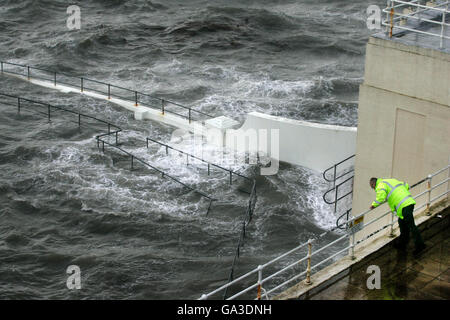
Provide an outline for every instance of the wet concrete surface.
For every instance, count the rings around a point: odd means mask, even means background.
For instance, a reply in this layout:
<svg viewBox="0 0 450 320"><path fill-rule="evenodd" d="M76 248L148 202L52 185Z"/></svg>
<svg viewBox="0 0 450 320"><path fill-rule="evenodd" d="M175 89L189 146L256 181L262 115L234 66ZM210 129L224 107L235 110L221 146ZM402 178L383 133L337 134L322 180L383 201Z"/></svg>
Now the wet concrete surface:
<svg viewBox="0 0 450 320"><path fill-rule="evenodd" d="M413 256L414 246L411 238L407 252L398 251L391 245L387 245L378 252L351 269L348 275L308 299L315 300L450 300L450 206L438 215L431 218L429 222L418 226L427 247L419 256ZM378 266L380 273L379 289L375 288L369 289L367 283L375 284L372 271L367 268L374 265Z"/></svg>

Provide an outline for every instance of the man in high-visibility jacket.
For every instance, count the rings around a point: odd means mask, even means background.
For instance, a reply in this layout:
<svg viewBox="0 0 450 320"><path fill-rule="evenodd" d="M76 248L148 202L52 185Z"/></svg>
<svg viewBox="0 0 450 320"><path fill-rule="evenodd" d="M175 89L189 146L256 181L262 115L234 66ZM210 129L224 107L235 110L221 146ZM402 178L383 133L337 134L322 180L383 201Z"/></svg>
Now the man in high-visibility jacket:
<svg viewBox="0 0 450 320"><path fill-rule="evenodd" d="M372 204L370 208L373 209L378 206L387 201L390 207L392 212L396 212L398 218L398 222L400 230L400 236L393 246L401 250L405 250L409 241L409 235L411 231L414 240L415 246L414 254L417 254L425 248L425 245L418 229L414 222L413 210L416 202L409 191L409 185L405 182L400 181L396 179L390 179L370 178L370 187L376 191L376 200Z"/></svg>

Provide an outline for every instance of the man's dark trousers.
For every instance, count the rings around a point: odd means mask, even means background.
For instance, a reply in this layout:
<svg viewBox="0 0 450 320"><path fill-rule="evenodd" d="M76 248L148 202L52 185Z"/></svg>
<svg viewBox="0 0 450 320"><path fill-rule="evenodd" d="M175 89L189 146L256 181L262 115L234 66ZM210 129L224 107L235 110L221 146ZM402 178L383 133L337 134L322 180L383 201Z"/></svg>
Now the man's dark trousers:
<svg viewBox="0 0 450 320"><path fill-rule="evenodd" d="M417 226L415 224L413 215L414 205L410 205L403 208L402 211L403 219L399 218L398 222L400 230L400 236L398 242L399 247L406 247L409 241L409 237L410 233L412 234L416 249L425 246Z"/></svg>

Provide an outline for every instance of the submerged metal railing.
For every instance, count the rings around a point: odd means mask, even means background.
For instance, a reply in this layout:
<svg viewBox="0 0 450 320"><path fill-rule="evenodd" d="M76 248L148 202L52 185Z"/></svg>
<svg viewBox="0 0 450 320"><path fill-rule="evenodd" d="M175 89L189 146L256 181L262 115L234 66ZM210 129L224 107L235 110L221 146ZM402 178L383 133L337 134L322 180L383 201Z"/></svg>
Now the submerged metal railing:
<svg viewBox="0 0 450 320"><path fill-rule="evenodd" d="M209 212L212 202L217 200L203 192L184 183L166 172L147 162L128 151L120 147L118 141L118 134L123 131L120 127L109 122L80 112L61 107L13 95L2 93L0 93L0 96L6 97L12 99L19 113L25 107L24 103L26 102L42 108L46 111L33 109L32 111L43 114L44 114L50 122L53 114L51 110L57 110L76 115L77 116L76 121L70 121L77 123L80 128L82 126L82 118L91 119L98 123L102 123L107 125L107 131L108 132L94 136L97 143L97 147L100 148L100 143L103 153L105 150L105 144L125 154L130 157L131 165L131 169L133 169L135 162L139 162L145 166L154 170L159 173L164 177L168 178L188 189L188 190L196 193L210 201L208 206L207 213ZM115 143L111 143L103 138L107 137L111 137L112 135L115 139ZM14 105L10 103L6 103L2 102L3 104Z"/></svg>
<svg viewBox="0 0 450 320"><path fill-rule="evenodd" d="M246 233L247 225L251 222L254 212L257 199L256 188L256 180L243 175L239 173L208 161L204 159L191 154L150 138L146 138L147 148L149 148L149 142L154 143L164 148L166 155L169 155L169 150L171 150L186 156L186 164L189 165L189 159L195 159L203 163L207 164L208 177L211 171L211 167L214 167L226 172L229 176L229 184L233 184L233 176L239 177L252 184L250 191L240 190L249 194L248 204L245 213L243 217L242 226L236 247L235 253L229 275L228 282L232 281L234 277L234 272L240 253L241 247L243 246ZM225 299L228 291L228 287L224 289L223 298Z"/></svg>
<svg viewBox="0 0 450 320"><path fill-rule="evenodd" d="M236 264L240 255L240 250L243 245L246 234L246 229L248 225L251 221L253 216L257 199L256 190L256 182L254 179L247 207L246 212L243 218L241 231L238 240L232 265L230 269L230 275L229 273L228 283L231 283L233 281ZM229 286L227 286L224 291L223 296L224 301L227 296Z"/></svg>
<svg viewBox="0 0 450 320"><path fill-rule="evenodd" d="M212 202L217 200L203 192L192 187L186 184L162 170L144 160L119 146L118 135L123 130L118 126L107 121L66 108L8 94L0 93L0 97L4 97L13 99L13 103L8 103L0 101L1 104L16 106L19 113L24 106L24 101L45 108L46 112L34 109L32 111L43 114L51 121L52 114L52 110L64 111L68 113L77 115L77 121L70 121L76 123L81 127L83 118L88 118L107 125L107 132L95 136L98 148L105 152L105 145L110 147L130 157L131 170L135 169L135 164L139 163L155 171L165 177L172 180L186 188L191 192L194 192L209 200L209 204L206 215L209 213ZM243 191L249 194L248 202L242 223L242 228L240 232L233 262L230 272L229 281L233 281L233 275L235 266L240 254L240 250L243 244L246 233L246 229L253 216L257 199L256 188L256 180L245 176L239 173L200 158L151 138L146 138L146 146L149 147L149 142L155 143L166 148L166 154L171 150L187 156L187 164L190 158L195 159L207 164L208 168L208 176L212 167L228 172L230 180L230 186L233 182L233 176L240 177L251 183L251 187L250 191ZM114 137L114 143L109 142L104 138ZM227 295L225 289L224 297Z"/></svg>
<svg viewBox="0 0 450 320"><path fill-rule="evenodd" d="M113 97L132 102L137 106L142 103L146 104L150 107L161 111L162 114L168 113L176 115L185 119L190 122L199 120L193 115L209 118L214 118L214 116L208 114L166 99L159 98L139 91L121 87L113 84L78 76L70 75L64 73L31 66L8 62L0 61L0 72L20 76L28 80L35 79L43 80L51 83L55 86L59 84L78 89L81 92L90 91L104 95L109 99Z"/></svg>
<svg viewBox="0 0 450 320"><path fill-rule="evenodd" d="M387 6L383 11L386 15L386 19L382 21L382 25L386 27L386 33L392 38L395 29L403 30L438 38L440 39L440 48L444 48L444 39L450 39L450 35L446 35L446 31L450 27L450 23L447 23L447 20L450 16L449 5L450 1L443 1L435 0L427 1L411 0L413 1L388 0ZM420 30L419 26L416 27L406 26L409 19L413 20L419 24L424 22L440 27L439 33L435 33L428 31ZM425 4L420 3L425 2Z"/></svg>
<svg viewBox="0 0 450 320"><path fill-rule="evenodd" d="M244 179L250 182L254 183L254 179L252 179L237 172L232 170L216 164L194 155L182 150L173 147L169 145L147 137L146 140L146 145L149 149L149 142L156 144L165 148L166 155L169 155L169 150L171 150L186 156L186 164L189 164L189 159L194 159L207 164L207 168L208 176L210 175L211 167L217 168L228 173L230 185L233 183L233 175ZM252 194L252 191L249 191L248 194Z"/></svg>
<svg viewBox="0 0 450 320"><path fill-rule="evenodd" d="M111 135L107 133L94 137L97 141L97 145L100 149L100 142L102 145L102 151L105 152L105 144L113 148L130 157L131 171L135 168L135 163L140 163L145 166L155 171L160 174L163 178L167 178L181 185L186 188L191 192L194 192L209 200L209 205L207 209L206 215L208 215L210 209L213 201L218 200L213 198L205 193L184 183L166 172L158 168L137 156L126 150L122 148L116 143L114 144L104 140L102 138Z"/></svg>
<svg viewBox="0 0 450 320"><path fill-rule="evenodd" d="M76 121L70 121L76 123L81 127L83 118L95 120L95 122L106 124L107 126L108 133L104 133L110 135L114 134L116 139L117 144L118 134L122 129L116 125L104 120L85 114L72 110L59 106L57 106L17 96L3 93L0 93L0 96L9 98L13 99L14 103L9 103L1 102L6 105L16 106L19 114L24 107L26 102L40 107L46 111L44 111L33 109L34 112L42 114L46 116L49 121L50 121L53 114L51 110L57 110L76 115ZM112 132L113 127L115 129Z"/></svg>
<svg viewBox="0 0 450 320"><path fill-rule="evenodd" d="M279 291L295 281L300 281L303 277L307 285L311 283L312 270L341 255L347 251L351 258L355 260L355 247L380 232L390 227L390 235L393 235L394 222L394 214L389 210L384 214L373 219L365 223L356 223L364 218L371 210L370 209L344 222L349 226L344 234L327 244L317 248L313 252L313 245L326 236L337 230L339 226L325 232L317 237L294 248L272 260L258 267L226 284L206 294L204 294L199 298L202 300L214 297L220 292L230 287L239 285L243 286L245 281L247 287L227 299L235 299L253 290L257 299L264 297L269 300L270 295ZM449 194L450 190L450 164L421 180L413 185L410 190L427 182L426 189L413 197L417 199L423 196L427 196L426 201L421 205L415 207L414 212L426 207L426 211L429 215L431 204ZM311 258L343 240L347 240L349 244L343 248L318 262L314 265L311 265ZM356 241L356 232L364 229L388 215L392 216L389 222L360 240ZM275 283L275 279L288 271L292 273L302 262L307 262L307 266L305 270L289 278L281 283ZM446 184L445 191L433 197L432 198L432 191ZM437 176L447 171L447 176L437 183L433 185L436 176ZM269 275L263 278L263 272L271 268L278 269ZM295 262L289 262L276 266L275 264L288 257ZM299 259L297 258L303 248L307 251L307 255Z"/></svg>

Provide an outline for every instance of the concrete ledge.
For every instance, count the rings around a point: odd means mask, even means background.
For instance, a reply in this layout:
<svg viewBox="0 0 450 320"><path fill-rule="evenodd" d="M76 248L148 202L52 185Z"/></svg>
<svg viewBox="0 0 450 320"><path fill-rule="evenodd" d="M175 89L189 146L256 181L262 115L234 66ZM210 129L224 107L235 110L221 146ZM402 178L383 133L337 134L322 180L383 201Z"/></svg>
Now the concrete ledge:
<svg viewBox="0 0 450 320"><path fill-rule="evenodd" d="M350 256L346 256L333 264L312 275L311 278L312 284L308 285L303 281L283 292L274 298L273 300L308 299L335 283L353 271L358 269L369 261L381 255L388 250L392 250L392 243L394 239L384 235L373 240L365 246L361 246L360 248L355 250L356 259L352 260ZM450 202L447 198L431 206L430 215L426 215L425 211L418 213L415 217L415 221L419 228L425 241L432 235L429 231L433 228L436 234L436 226L441 220L450 218ZM442 218L433 219L442 214ZM398 232L398 227L393 230Z"/></svg>
<svg viewBox="0 0 450 320"><path fill-rule="evenodd" d="M409 43L403 43L401 38L394 37L389 39L383 34L373 34L369 39L369 44L372 44L406 52L416 54L423 56L428 56L435 59L446 61L450 61L450 56L445 52L440 51L438 48L429 48L417 45L412 45Z"/></svg>

